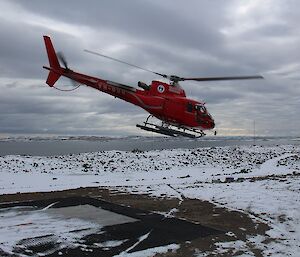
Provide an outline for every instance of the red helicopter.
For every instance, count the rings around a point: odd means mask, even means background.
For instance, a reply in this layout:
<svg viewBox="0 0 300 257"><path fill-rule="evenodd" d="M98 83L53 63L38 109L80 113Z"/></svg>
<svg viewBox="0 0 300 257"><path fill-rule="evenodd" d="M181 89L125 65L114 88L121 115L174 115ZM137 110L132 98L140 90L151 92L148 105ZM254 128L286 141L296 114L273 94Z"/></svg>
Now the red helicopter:
<svg viewBox="0 0 300 257"><path fill-rule="evenodd" d="M85 50L86 52L100 56L144 70L170 80L170 83L158 81L154 81L149 85L139 81L138 86L140 89L115 82L98 78L75 72L68 67L66 60L61 53L56 53L52 44L50 37L44 35L44 40L49 61L50 67L42 67L50 71L46 83L52 88L61 75L76 82L93 88L121 99L138 106L150 113L143 125L137 124L136 126L144 130L158 133L174 137L179 136L183 136L192 138L205 136L204 130L212 130L215 126L214 120L207 110L203 103L187 98L185 92L179 84L179 82L192 80L195 81L213 81L230 80L253 79L264 78L260 75L252 76L211 77L191 78L186 78L158 73L114 58L91 51ZM148 122L150 117L155 117L161 121L160 125ZM60 66L59 60L63 64L64 68Z"/></svg>

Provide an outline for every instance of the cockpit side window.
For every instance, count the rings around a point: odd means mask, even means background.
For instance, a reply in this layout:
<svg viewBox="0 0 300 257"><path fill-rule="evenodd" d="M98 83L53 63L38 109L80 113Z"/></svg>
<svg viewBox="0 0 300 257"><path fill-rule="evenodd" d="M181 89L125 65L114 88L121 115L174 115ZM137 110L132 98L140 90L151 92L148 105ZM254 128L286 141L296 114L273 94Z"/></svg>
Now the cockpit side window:
<svg viewBox="0 0 300 257"><path fill-rule="evenodd" d="M191 103L187 103L187 110L188 112L192 112L193 110L193 104Z"/></svg>
<svg viewBox="0 0 300 257"><path fill-rule="evenodd" d="M195 109L199 112L204 114L205 112L206 114L206 110L205 106L197 104L196 106L195 104Z"/></svg>

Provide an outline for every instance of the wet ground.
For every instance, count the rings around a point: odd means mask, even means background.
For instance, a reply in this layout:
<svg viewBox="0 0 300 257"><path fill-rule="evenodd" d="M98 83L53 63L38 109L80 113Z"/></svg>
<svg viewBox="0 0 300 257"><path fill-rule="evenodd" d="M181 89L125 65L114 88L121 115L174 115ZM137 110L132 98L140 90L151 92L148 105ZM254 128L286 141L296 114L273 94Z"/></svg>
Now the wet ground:
<svg viewBox="0 0 300 257"><path fill-rule="evenodd" d="M160 246L165 246L174 244L178 245L176 251L169 250L165 253L159 253L154 256L191 256L195 254L205 253L209 256L214 256L219 242L245 241L249 236L264 235L268 226L248 216L244 213L229 210L220 206L216 206L208 202L194 199L185 199L155 198L144 195L129 194L118 190L111 190L111 188L95 187L45 193L32 193L5 195L0 196L2 218L12 215L12 209L16 217L20 217L20 208L32 207L26 212L45 213L53 219L62 221L65 227L69 226L65 221L74 219L81 221L73 224L79 224L79 228L69 228L69 234L57 232L58 236L50 233L35 238L29 237L18 242L12 249L11 253L2 252L1 256L16 256L21 253L29 256L33 256L38 253L48 256L111 256L121 253L138 251ZM230 247L217 256L231 256L235 249ZM263 256L259 249L249 246L254 256ZM21 221L15 224L24 228L26 225L33 226Z"/></svg>

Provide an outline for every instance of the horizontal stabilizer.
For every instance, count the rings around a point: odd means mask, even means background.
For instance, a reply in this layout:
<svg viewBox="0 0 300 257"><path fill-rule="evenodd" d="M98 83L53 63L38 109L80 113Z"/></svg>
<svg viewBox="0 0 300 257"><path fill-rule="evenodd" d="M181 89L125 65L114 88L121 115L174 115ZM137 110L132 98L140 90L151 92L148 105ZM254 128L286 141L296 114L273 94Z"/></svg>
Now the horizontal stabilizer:
<svg viewBox="0 0 300 257"><path fill-rule="evenodd" d="M56 82L60 77L60 75L52 71L50 71L46 82L50 87L53 87Z"/></svg>

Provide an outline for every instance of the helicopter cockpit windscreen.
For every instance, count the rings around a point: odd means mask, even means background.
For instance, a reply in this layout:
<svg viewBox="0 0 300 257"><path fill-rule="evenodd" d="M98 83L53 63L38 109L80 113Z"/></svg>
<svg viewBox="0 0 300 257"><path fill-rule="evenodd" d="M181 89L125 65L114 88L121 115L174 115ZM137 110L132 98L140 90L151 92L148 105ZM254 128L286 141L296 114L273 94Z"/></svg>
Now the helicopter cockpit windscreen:
<svg viewBox="0 0 300 257"><path fill-rule="evenodd" d="M198 104L197 105L196 103L195 108L197 112L197 113L202 114L206 114L207 112L207 111L204 105Z"/></svg>

